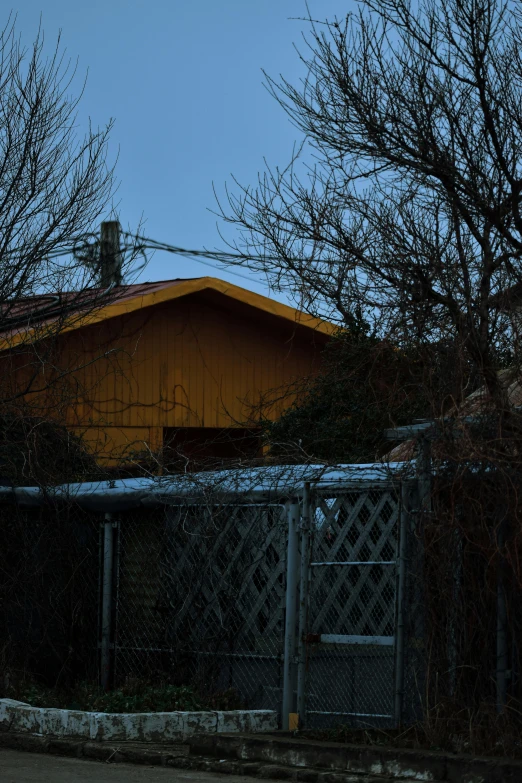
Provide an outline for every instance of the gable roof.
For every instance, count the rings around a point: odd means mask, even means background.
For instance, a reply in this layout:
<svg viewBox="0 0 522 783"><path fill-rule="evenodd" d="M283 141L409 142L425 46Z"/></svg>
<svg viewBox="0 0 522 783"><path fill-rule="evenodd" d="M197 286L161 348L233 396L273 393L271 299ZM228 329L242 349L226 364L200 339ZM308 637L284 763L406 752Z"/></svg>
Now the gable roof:
<svg viewBox="0 0 522 783"><path fill-rule="evenodd" d="M318 319L292 307L217 278L204 277L198 278L169 280L120 286L111 296L107 304L103 304L103 291L94 289L81 293L66 293L54 295L57 311L71 302L71 315L64 320L59 333L68 332L157 305L176 300L186 296L201 293L235 306L245 307L269 317L280 319L297 327L312 330L326 337L331 335L338 329L334 324ZM30 297L16 302L10 313L11 317L15 316L16 323L0 332L0 350L12 347L27 338L39 340L45 338L47 329L51 333L53 324L57 322L57 317L47 307L52 295Z"/></svg>
<svg viewBox="0 0 522 783"><path fill-rule="evenodd" d="M151 283L139 284L122 287L122 294L114 301L93 313L88 319L90 323L94 323L151 306L170 301L192 294L205 291L213 292L237 302L300 326L329 335L335 331L335 325L316 318L294 308L225 281L210 276L200 278L170 280Z"/></svg>

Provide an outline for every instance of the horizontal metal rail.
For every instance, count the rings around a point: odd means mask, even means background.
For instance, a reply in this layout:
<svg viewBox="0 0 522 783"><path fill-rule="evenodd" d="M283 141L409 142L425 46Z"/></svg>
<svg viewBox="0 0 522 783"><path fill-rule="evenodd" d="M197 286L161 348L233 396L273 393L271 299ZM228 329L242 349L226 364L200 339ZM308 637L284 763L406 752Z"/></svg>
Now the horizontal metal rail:
<svg viewBox="0 0 522 783"><path fill-rule="evenodd" d="M224 658L247 658L265 660L274 660L281 661L283 657L282 653L276 655L272 655L252 653L230 653L215 651L217 652L211 652L196 650L190 651L195 655L218 656Z"/></svg>
<svg viewBox="0 0 522 783"><path fill-rule="evenodd" d="M346 494L352 492L364 492L370 482L376 491L396 490L400 480L400 475L395 476L379 478L372 482L367 477L353 478L342 481L330 479L312 479L310 483L314 492L327 497L329 493L341 493ZM296 488L296 493L298 496L302 495L302 491Z"/></svg>
<svg viewBox="0 0 522 783"><path fill-rule="evenodd" d="M373 636L353 635L331 634L308 634L306 638L307 643L312 644L328 644L351 645L362 645L389 646L393 646L395 642L395 636Z"/></svg>
<svg viewBox="0 0 522 783"><path fill-rule="evenodd" d="M191 654L198 655L215 656L223 658L249 658L269 660L276 660L280 661L282 657L281 654L277 655L271 655L251 653L232 653L216 651L209 652L198 650L187 650ZM180 648L148 647L136 647L121 645L116 645L116 652L128 651L141 652L180 653Z"/></svg>
<svg viewBox="0 0 522 783"><path fill-rule="evenodd" d="M344 561L322 562L312 562L310 567L331 566L361 566L392 565L396 565L396 561L395 560L391 561Z"/></svg>
<svg viewBox="0 0 522 783"><path fill-rule="evenodd" d="M307 710L307 715L328 715L349 716L354 717L377 718L393 718L393 715L389 714L383 714L363 713L351 712L329 711L325 711Z"/></svg>

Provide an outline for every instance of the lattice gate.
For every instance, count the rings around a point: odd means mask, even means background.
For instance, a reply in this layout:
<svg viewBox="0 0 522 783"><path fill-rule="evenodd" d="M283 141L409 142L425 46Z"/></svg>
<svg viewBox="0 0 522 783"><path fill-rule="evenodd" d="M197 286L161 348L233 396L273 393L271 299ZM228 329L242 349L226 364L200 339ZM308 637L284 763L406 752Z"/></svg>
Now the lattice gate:
<svg viewBox="0 0 522 783"><path fill-rule="evenodd" d="M122 515L119 523L118 578L114 656L114 679L118 684L130 677L162 677L180 684L197 683L206 693L230 692L231 704L237 694L238 706L261 709L279 709L281 701L287 524L284 505L201 504L171 506L153 513L133 512Z"/></svg>
<svg viewBox="0 0 522 783"><path fill-rule="evenodd" d="M331 725L339 722L356 726L392 726L401 720L404 689L405 599L406 528L411 524L400 497L410 483L382 480L377 483L344 484L334 490L318 483L311 490L307 483L276 503L186 503L149 511L138 509L120 514L116 524L111 680L117 685L129 677L161 677L176 684L200 683L205 693L237 693L239 707L278 710L284 729L297 722L309 727Z"/></svg>
<svg viewBox="0 0 522 783"><path fill-rule="evenodd" d="M315 490L310 497L310 514L309 563L301 577L301 589L307 596L306 628L300 640L300 657L305 659L297 698L301 724L311 727L329 726L339 723L356 726L391 726L397 722L396 690L401 687L397 658L397 628L399 604L402 599L398 565L400 561L399 539L400 493L398 488L391 485L338 492L332 496L327 491Z"/></svg>

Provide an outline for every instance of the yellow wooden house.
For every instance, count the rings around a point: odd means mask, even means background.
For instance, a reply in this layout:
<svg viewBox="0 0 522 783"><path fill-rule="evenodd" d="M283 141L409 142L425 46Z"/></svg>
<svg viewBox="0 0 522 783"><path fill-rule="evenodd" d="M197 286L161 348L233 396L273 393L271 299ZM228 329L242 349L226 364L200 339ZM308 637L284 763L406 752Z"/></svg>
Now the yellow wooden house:
<svg viewBox="0 0 522 783"><path fill-rule="evenodd" d="M212 277L120 286L117 296L84 317L65 324L42 365L36 387L24 399L31 413L58 418L87 442L102 463L110 465L161 453L167 445L175 452L222 459L259 456L259 440L253 437L261 411L270 418L277 417L294 399L283 391L302 378L317 373L322 349L334 330L333 326L269 298ZM9 370L12 378L27 371L28 362L23 360L24 350L17 350L16 371ZM11 349L4 352L0 370L5 379ZM265 407L267 397L272 397L273 405Z"/></svg>

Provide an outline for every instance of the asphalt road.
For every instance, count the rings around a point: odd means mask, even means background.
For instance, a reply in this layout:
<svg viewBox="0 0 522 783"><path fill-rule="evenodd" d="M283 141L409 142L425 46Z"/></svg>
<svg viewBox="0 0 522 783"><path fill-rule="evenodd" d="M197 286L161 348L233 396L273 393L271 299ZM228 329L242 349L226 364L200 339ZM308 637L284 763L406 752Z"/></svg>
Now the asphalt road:
<svg viewBox="0 0 522 783"><path fill-rule="evenodd" d="M91 783L149 783L167 781L174 783L238 783L252 783L252 779L241 776L224 775L152 766L142 766L119 763L114 764L34 753L0 749L0 783L83 783L87 781Z"/></svg>

